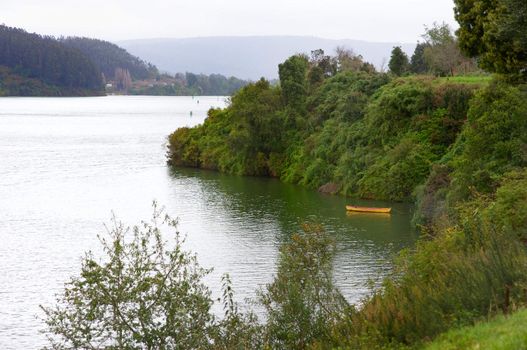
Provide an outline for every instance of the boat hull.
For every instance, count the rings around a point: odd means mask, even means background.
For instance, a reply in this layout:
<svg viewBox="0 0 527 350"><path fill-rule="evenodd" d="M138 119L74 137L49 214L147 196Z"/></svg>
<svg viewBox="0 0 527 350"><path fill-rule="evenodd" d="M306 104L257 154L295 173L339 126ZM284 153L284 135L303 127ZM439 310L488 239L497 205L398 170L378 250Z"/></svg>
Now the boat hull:
<svg viewBox="0 0 527 350"><path fill-rule="evenodd" d="M387 208L367 207L363 207L347 205L346 208L347 211L361 212L370 213L389 213L391 212L391 208Z"/></svg>

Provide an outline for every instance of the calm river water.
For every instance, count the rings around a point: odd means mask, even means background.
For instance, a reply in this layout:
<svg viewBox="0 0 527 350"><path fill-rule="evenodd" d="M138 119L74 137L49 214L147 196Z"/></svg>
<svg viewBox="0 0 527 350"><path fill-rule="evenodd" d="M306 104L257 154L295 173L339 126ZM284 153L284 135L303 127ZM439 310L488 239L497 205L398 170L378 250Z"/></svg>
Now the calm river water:
<svg viewBox="0 0 527 350"><path fill-rule="evenodd" d="M171 215L179 218L179 230L187 236L186 248L197 253L200 265L215 268L207 281L217 297L222 273L230 272L239 302L255 297L255 291L272 279L279 246L306 221L317 221L336 237L338 249L335 265L335 279L348 300L356 303L367 291L366 282L383 274L390 268L389 258L397 251L412 244L417 238L409 223L409 207L395 203L393 215L346 215L344 207L348 199L324 195L271 179L228 176L213 172L184 169L170 171L165 164L166 136L178 127L195 125L203 121L209 108L225 106L224 97L134 97L115 96L90 98L0 98L0 349L36 349L44 344L39 304L50 305L69 277L79 272L81 255L86 251L99 249L96 235L105 232L103 224L109 222L113 211L118 218L131 225L150 217L152 200L157 200Z"/></svg>

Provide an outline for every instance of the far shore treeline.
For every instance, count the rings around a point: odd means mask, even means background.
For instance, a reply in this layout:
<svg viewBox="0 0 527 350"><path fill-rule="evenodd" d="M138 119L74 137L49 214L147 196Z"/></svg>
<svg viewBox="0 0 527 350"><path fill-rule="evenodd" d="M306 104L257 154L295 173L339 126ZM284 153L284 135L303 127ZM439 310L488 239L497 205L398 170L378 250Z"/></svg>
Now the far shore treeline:
<svg viewBox="0 0 527 350"><path fill-rule="evenodd" d="M223 96L230 95L250 82L232 77L228 78L218 74L206 75L187 72L174 75L159 72L155 66L132 55L115 44L102 40L78 37L60 37L44 36L27 32L21 29L0 25L0 96L94 96L108 94L159 95L208 95Z"/></svg>

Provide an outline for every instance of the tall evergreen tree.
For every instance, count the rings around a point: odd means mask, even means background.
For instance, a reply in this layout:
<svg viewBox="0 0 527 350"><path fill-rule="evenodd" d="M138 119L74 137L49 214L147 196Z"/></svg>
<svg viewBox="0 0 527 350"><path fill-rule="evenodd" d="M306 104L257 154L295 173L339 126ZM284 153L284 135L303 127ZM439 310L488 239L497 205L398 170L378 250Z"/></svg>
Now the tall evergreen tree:
<svg viewBox="0 0 527 350"><path fill-rule="evenodd" d="M286 104L297 110L301 110L304 105L307 93L307 78L309 63L307 57L300 55L295 55L286 60L285 62L279 65L279 73L280 83L282 90L282 95Z"/></svg>
<svg viewBox="0 0 527 350"><path fill-rule="evenodd" d="M407 72L409 67L409 63L408 56L402 51L401 47L397 46L393 48L391 53L391 57L388 65L391 72L396 75L400 76Z"/></svg>
<svg viewBox="0 0 527 350"><path fill-rule="evenodd" d="M460 26L457 32L461 49L471 57L477 57L481 67L488 71L521 77L527 80L527 1L523 0L455 0L455 16Z"/></svg>
<svg viewBox="0 0 527 350"><path fill-rule="evenodd" d="M415 49L410 61L410 72L417 74L423 74L429 71L429 67L428 66L425 59L425 50L429 45L425 43L418 42Z"/></svg>

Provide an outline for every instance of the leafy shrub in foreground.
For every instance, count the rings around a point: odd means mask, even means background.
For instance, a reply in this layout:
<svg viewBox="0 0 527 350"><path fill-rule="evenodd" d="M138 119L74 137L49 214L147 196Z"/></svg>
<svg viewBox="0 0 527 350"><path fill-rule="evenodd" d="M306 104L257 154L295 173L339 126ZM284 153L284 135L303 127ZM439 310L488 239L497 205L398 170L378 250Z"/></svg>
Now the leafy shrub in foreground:
<svg viewBox="0 0 527 350"><path fill-rule="evenodd" d="M435 238L423 237L415 249L403 251L397 259L393 273L384 280L381 288L377 289L356 308L348 304L334 285L332 273L335 250L334 240L318 226L305 226L304 233L293 235L291 241L281 246L277 273L272 283L259 293L259 300L267 312L266 324L259 325L254 314L239 312L228 276L223 277L223 301L225 317L219 321L211 312L210 292L201 279L209 272L198 265L195 256L183 250L178 232L171 247L161 238L161 225L175 226L176 222L156 209L151 222L144 222L130 232L120 224L115 224L108 237L101 239L106 259L98 260L89 252L84 259L80 276L71 279L53 307L43 307L46 317L47 333L53 349L77 348L82 349L146 348L195 349L307 349L345 348L376 349L418 344L454 326L469 324L499 310L509 311L524 302L527 279L527 255L524 246L508 228L524 230L524 218L511 216L502 227L491 221L517 207L522 213L525 205L524 172L509 173L492 204L484 197L467 204L460 212L461 223L438 233Z"/></svg>
<svg viewBox="0 0 527 350"><path fill-rule="evenodd" d="M228 277L225 279L223 301L227 317L218 322L211 312L212 301L210 289L201 281L210 271L199 266L195 256L183 250L180 234L176 231L170 244L163 240L161 229L163 225L174 228L178 224L154 205L154 213L151 222L144 222L130 230L114 220L114 225L105 237L100 238L106 259L100 261L90 252L84 257L80 275L72 278L58 298L55 307L42 307L46 316L47 334L53 349L211 349L256 348L260 346L260 332L253 314L244 315L238 312Z"/></svg>
<svg viewBox="0 0 527 350"><path fill-rule="evenodd" d="M355 339L368 338L362 346L397 343L406 344L414 344L423 340L430 339L452 327L471 323L492 313L503 310L508 311L516 305L524 303L524 292L527 281L527 255L524 247L515 237L473 217L466 217L463 226L449 228L440 233L432 240L422 239L413 252L407 251L398 258L393 276L385 279L381 288L365 301L363 306L352 318L353 331L356 335Z"/></svg>
<svg viewBox="0 0 527 350"><path fill-rule="evenodd" d="M346 327L353 309L346 301L334 285L332 273L335 250L334 241L319 226L305 225L303 234L296 234L292 236L291 242L281 247L277 274L273 282L267 286L266 290L260 292L260 299L266 310L268 318L265 326L267 345L274 349L305 349L311 347L329 348L338 344L343 337L339 332Z"/></svg>

